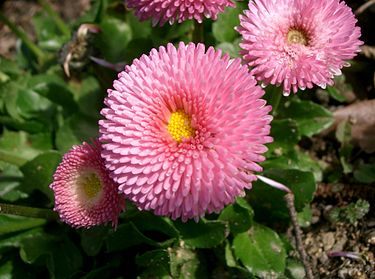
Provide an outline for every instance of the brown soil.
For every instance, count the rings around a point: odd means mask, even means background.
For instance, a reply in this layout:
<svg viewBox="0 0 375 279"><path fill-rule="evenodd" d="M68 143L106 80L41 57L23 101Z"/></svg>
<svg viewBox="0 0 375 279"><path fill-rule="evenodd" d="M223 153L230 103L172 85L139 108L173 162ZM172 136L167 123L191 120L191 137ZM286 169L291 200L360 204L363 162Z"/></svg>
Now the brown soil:
<svg viewBox="0 0 375 279"><path fill-rule="evenodd" d="M42 9L36 1L14 0L8 0L3 3L0 10L13 22L20 27L33 39L35 35L32 24L32 17L37 13L42 11ZM74 5L72 5L72 0L63 1L59 0L50 0L49 3L51 3L54 9L59 12L62 18L68 22L77 18L86 11L87 11L90 5L90 0L74 0ZM11 32L7 26L0 22L0 55L9 58L11 58L15 52L17 40L17 37Z"/></svg>
<svg viewBox="0 0 375 279"><path fill-rule="evenodd" d="M324 279L334 278L375 279L375 216L373 208L364 218L352 223L349 222L332 222L328 216L332 208L344 206L356 200L358 196L352 193L364 190L364 186L357 187L358 190L352 190L358 185L332 185L320 184L314 201L312 204L312 225L305 229L304 241L307 252L312 260L313 268L318 277ZM354 253L358 258L352 259L349 253L345 256L341 257L337 256L331 257L330 252L347 252ZM365 189L373 189L374 187L368 187ZM368 195L366 200L371 200Z"/></svg>

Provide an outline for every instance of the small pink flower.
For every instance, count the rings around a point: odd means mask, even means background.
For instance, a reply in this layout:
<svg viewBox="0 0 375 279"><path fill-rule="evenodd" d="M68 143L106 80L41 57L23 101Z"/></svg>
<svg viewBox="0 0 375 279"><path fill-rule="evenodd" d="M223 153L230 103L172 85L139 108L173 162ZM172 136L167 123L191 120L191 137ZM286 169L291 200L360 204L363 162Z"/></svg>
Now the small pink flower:
<svg viewBox="0 0 375 279"><path fill-rule="evenodd" d="M118 187L109 176L100 154L101 148L100 144L97 140L91 145L84 142L82 145L74 146L69 152L65 154L53 177L53 182L49 187L54 191L55 199L55 206L54 210L57 211L62 221L74 227L83 227L87 228L111 221L114 227L116 226L118 217L121 211L124 207L124 197L118 194Z"/></svg>
<svg viewBox="0 0 375 279"><path fill-rule="evenodd" d="M105 119L99 122L103 150L102 155L113 179L120 185L119 189L142 210L154 210L154 214L170 216L174 219L182 217L183 222L192 217L197 220L207 212L218 212L227 204L232 203L237 196L244 196L244 188L251 188L251 182L257 179L254 173L263 169L256 163L264 160L262 154L268 149L263 145L273 140L269 137L271 116L267 114L271 109L261 97L264 93L246 67L242 65L240 59L231 60L227 54L223 56L220 50L216 51L211 47L206 50L203 44L188 44L180 43L177 49L171 44L152 50L148 56L144 55L123 71L114 82L114 90L108 90L108 96L105 100L106 107L101 112Z"/></svg>
<svg viewBox="0 0 375 279"><path fill-rule="evenodd" d="M161 26L168 22L172 24L176 21L179 23L189 19L194 19L201 23L204 17L211 18L216 20L218 14L224 11L225 7L234 7L232 0L212 0L208 1L204 0L125 0L128 7L135 9L137 17L142 20L152 19L153 25L159 24Z"/></svg>
<svg viewBox="0 0 375 279"><path fill-rule="evenodd" d="M249 10L244 11L244 15L240 15L240 26L236 29L242 36L241 48L244 59L252 68L251 73L265 84L283 85L284 95L289 95L291 89L295 94L299 89L312 88L314 83L323 88L327 85L332 85L334 75L340 75L342 66L351 66L346 60L351 60L360 50L359 46L363 43L359 40L360 34L360 28L355 26L357 21L349 7L339 0L255 0L249 2Z"/></svg>

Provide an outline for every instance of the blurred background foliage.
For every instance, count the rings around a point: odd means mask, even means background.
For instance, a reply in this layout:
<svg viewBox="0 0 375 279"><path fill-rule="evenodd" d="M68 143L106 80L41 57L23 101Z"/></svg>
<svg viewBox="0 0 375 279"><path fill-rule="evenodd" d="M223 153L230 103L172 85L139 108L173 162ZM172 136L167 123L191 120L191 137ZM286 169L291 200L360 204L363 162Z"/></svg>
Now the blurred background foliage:
<svg viewBox="0 0 375 279"><path fill-rule="evenodd" d="M102 102L118 71L138 57L161 45L193 40L194 22L188 21L177 25L152 28L150 21L139 22L132 12L126 9L122 0L92 0L78 18L61 19L58 0L53 7L47 0L39 1L17 1L36 6L38 11L28 21L30 32L19 34L15 50L0 58L0 198L1 202L44 208L53 208L53 194L49 187L53 174L63 155L73 145L97 136ZM208 215L198 223L174 221L145 212L140 212L128 201L127 209L121 216L117 230L104 226L86 230L75 230L59 222L0 214L0 278L242 278L303 278L303 267L296 255L293 241L288 233L289 215L281 193L258 180L245 198L241 198L218 214ZM285 184L294 191L300 225L308 229L312 223L311 203L318 186L342 184L352 187L365 184L370 194L347 208L336 205L330 220L355 222L367 214L374 193L375 171L375 160L373 156L375 135L374 96L374 59L371 53L359 55L336 81L336 86L325 89L306 90L290 97L283 97L274 114L272 125L273 142L269 147L263 175ZM221 49L234 57L239 57L239 35L233 28L239 24L238 16L247 6L247 1L242 1L219 16L218 21L205 20L203 24L204 43ZM370 22L375 13L373 7L358 16L366 46L374 45L374 32ZM82 23L91 23L100 27L100 32L89 32L81 43L77 38L77 30ZM15 17L8 13L13 1L2 3L1 18L4 24L10 18L14 21ZM272 103L279 89L267 86L265 98ZM371 112L364 116L366 122L360 131L355 128L360 118L357 114L366 110ZM348 1L355 10L364 1ZM363 104L361 110L350 107L359 103ZM69 54L74 57L69 64L67 58ZM68 1L74 9L76 3ZM1 32L7 29L3 23ZM319 202L319 192L315 197Z"/></svg>

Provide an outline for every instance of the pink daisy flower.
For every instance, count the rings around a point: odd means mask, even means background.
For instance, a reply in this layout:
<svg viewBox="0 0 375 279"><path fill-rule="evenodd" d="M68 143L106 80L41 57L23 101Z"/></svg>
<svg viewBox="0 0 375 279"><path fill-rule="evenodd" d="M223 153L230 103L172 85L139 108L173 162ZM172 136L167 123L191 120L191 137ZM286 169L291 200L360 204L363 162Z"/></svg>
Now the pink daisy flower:
<svg viewBox="0 0 375 279"><path fill-rule="evenodd" d="M345 3L338 0L255 0L249 2L249 10L244 11L244 15L240 15L240 26L236 29L243 36L241 46L244 59L252 68L251 73L255 75L258 80L262 80L264 84L283 85L284 95L289 95L291 90L296 93L298 89L312 88L314 83L323 88L327 85L332 85L334 75L340 75L342 66L351 66L346 60L352 59L360 50L360 28L355 26L356 20L351 10Z"/></svg>
<svg viewBox="0 0 375 279"><path fill-rule="evenodd" d="M271 116L267 115L271 109L261 97L265 94L239 59L231 60L227 54L223 56L220 50L216 51L211 47L206 50L203 44L188 44L180 43L177 50L172 44L152 50L148 56L144 55L123 71L114 82L114 90L109 90L104 103L108 106L101 111L106 120L99 121L103 149L102 156L115 181L120 185L119 189L142 210L153 210L155 214L169 216L174 219L182 217L183 222L192 217L197 220L207 212L219 212L225 205L233 202L235 197L244 195L244 188L251 188L251 183L257 177L252 173L263 169L255 163L265 160L262 154L268 149L263 145L273 140L269 137Z"/></svg>
<svg viewBox="0 0 375 279"><path fill-rule="evenodd" d="M201 23L204 17L211 18L216 21L218 13L224 12L225 7L235 7L234 3L230 0L212 0L208 1L204 0L126 0L127 7L135 9L137 17L141 20L153 19L152 20L153 25L159 24L161 26L168 22L172 24L176 21L179 23L189 19L194 19Z"/></svg>
<svg viewBox="0 0 375 279"><path fill-rule="evenodd" d="M62 221L74 227L83 227L87 228L111 221L114 227L116 226L118 217L121 211L124 207L124 197L118 194L118 187L109 176L107 170L105 169L104 162L100 155L101 149L100 143L96 140L92 145L84 142L82 145L74 146L69 152L65 154L53 177L53 182L49 187L54 191L55 201L55 206L54 210L57 211Z"/></svg>

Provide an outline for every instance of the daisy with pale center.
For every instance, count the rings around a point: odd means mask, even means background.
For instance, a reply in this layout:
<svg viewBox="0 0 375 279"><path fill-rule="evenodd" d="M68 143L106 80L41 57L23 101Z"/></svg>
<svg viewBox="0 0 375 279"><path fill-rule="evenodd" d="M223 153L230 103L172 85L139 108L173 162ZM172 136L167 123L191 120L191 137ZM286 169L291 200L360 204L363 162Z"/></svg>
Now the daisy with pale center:
<svg viewBox="0 0 375 279"><path fill-rule="evenodd" d="M94 204L96 200L100 199L102 192L102 183L97 175L94 170L82 170L78 178L77 176L77 182L78 187L76 188L77 192L77 198L82 199L82 203L85 203Z"/></svg>
<svg viewBox="0 0 375 279"><path fill-rule="evenodd" d="M216 20L219 13L223 12L226 7L234 7L234 1L230 0L209 0L211 1L203 0L162 0L164 1L156 0L126 0L127 7L135 10L136 16L141 20L151 19L154 26L155 25L163 25L168 21L171 25L175 22L181 23L186 20L193 19L201 23L205 17Z"/></svg>
<svg viewBox="0 0 375 279"><path fill-rule="evenodd" d="M50 186L54 192L55 202L55 211L57 211L62 221L74 227L85 227L87 228L109 222L116 226L119 213L120 213L124 206L124 198L118 194L117 186L114 181L110 179L100 155L100 143L96 140L92 145L85 143L79 146L74 146L69 152L65 154L53 177L53 182Z"/></svg>
<svg viewBox="0 0 375 279"><path fill-rule="evenodd" d="M237 196L244 196L244 188L251 188L251 182L256 179L254 172L263 170L257 163L265 159L262 155L267 149L264 145L272 140L269 136L270 128L269 124L272 118L268 114L271 109L261 97L264 93L239 59L231 60L228 55L223 55L211 47L206 50L203 44L180 44L177 50L172 44L152 50L148 56L144 55L123 71L114 82L114 90L109 90L105 103L107 107L102 110L103 119L99 123L103 150L102 155L113 179L119 184L119 189L142 210L152 210L157 214L185 220L192 218L197 220L207 212L218 212L227 204L232 203Z"/></svg>
<svg viewBox="0 0 375 279"><path fill-rule="evenodd" d="M360 34L360 28L355 26L356 20L350 8L343 2L335 0L255 0L249 2L249 10L244 11L244 15L240 15L240 26L236 29L242 36L241 46L243 58L252 68L251 73L264 84L282 85L284 95L289 95L292 90L295 94L299 89L312 88L314 84L324 88L328 85L333 85L333 76L341 74L341 67L350 66L347 60L352 59L360 50L359 46L363 43L359 40Z"/></svg>

